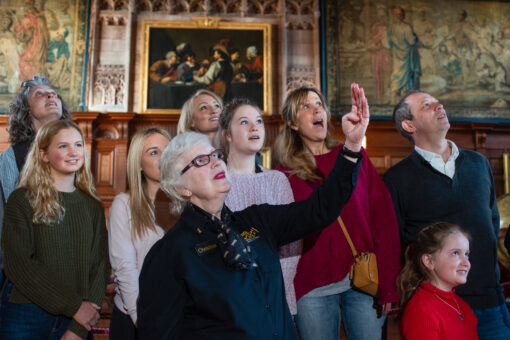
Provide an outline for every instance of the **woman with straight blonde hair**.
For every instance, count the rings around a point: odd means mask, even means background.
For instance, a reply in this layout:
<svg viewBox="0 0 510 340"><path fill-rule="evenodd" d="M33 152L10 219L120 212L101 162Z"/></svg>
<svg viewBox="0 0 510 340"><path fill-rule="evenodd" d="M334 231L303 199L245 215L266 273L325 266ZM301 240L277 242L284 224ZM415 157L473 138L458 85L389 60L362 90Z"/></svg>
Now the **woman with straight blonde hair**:
<svg viewBox="0 0 510 340"><path fill-rule="evenodd" d="M5 210L2 242L5 270L8 283L3 293L0 314L0 339L30 340L35 339L80 339L91 338L91 328L98 322L100 305L104 296L109 269L107 258L107 243L104 210L95 192L93 180L85 153L85 142L79 127L70 121L55 120L45 124L39 130L33 143L22 172L19 187L9 197Z"/></svg>
<svg viewBox="0 0 510 340"><path fill-rule="evenodd" d="M177 128L177 134L189 131L195 131L207 135L211 144L217 147L219 146L219 137L218 133L219 125L219 119L223 106L222 99L215 93L211 91L203 89L200 89L189 98L183 105Z"/></svg>
<svg viewBox="0 0 510 340"><path fill-rule="evenodd" d="M344 324L348 340L380 339L385 316L393 302L398 302L395 280L400 268L400 248L397 222L391 198L389 193L365 151L361 149L359 156L362 160L356 187L340 216L358 252L376 252L379 271L379 293L375 298L352 287L348 276L355 259L337 220L318 233L303 239L302 253L298 263L294 281L297 309L296 322L302 339L338 340L341 318ZM331 132L331 116L321 92L315 88L303 87L294 90L288 94L283 107L283 129L275 144L277 158L280 163L276 168L286 173L292 188L295 201L302 201L312 195L329 174L339 153L345 152L345 146L333 140ZM369 108L363 90L356 84L351 84L351 95L353 104L363 99L362 112L368 112Z"/></svg>
<svg viewBox="0 0 510 340"><path fill-rule="evenodd" d="M159 186L159 160L164 149L170 140L170 135L165 129L158 127L152 127L138 132L133 136L128 153L127 164L127 174L129 186L129 193L121 193L116 196L112 204L108 231L110 259L117 284L117 293L114 299L115 304L110 325L110 339L118 339L127 340L136 338L136 330L137 314L136 303L138 296L138 278L145 256L155 242L164 235L164 230L156 224L154 203Z"/></svg>

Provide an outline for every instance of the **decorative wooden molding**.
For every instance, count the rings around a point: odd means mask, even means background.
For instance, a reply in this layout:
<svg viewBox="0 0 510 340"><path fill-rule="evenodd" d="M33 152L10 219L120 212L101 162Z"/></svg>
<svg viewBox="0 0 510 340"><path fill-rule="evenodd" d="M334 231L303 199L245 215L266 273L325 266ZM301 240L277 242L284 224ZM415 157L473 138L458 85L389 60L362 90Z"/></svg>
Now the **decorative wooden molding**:
<svg viewBox="0 0 510 340"><path fill-rule="evenodd" d="M200 28L218 28L221 20L223 19L219 17L192 17L193 21L196 22L197 27Z"/></svg>

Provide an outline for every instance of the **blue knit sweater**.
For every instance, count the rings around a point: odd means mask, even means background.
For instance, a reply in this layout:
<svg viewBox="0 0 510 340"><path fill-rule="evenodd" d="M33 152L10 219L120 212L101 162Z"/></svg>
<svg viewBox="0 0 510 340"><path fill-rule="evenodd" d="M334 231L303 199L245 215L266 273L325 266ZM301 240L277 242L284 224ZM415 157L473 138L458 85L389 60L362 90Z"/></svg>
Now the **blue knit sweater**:
<svg viewBox="0 0 510 340"><path fill-rule="evenodd" d="M497 261L497 238L499 234L499 215L496 203L493 175L487 159L477 152L459 149L460 153L456 161L456 170L453 180L437 171L415 151L405 159L388 170L383 178L392 196L399 224L401 244L404 249L411 242L418 231L435 222L450 222L458 225L471 235L470 250L470 261L472 265L466 284L458 287L455 291L473 308L490 308L503 304L504 300L499 282L499 269Z"/></svg>

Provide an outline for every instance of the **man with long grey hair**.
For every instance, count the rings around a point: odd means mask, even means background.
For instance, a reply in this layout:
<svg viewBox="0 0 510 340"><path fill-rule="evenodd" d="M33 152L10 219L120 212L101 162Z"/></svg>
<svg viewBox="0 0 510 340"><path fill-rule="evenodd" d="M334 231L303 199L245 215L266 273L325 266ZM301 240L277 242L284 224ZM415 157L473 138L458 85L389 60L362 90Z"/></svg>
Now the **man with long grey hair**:
<svg viewBox="0 0 510 340"><path fill-rule="evenodd" d="M10 147L0 154L0 196L1 200L0 209L0 221L3 221L4 209L5 205L10 194L16 187L18 183L19 175L24 165L26 157L39 128L47 122L58 119L65 120L71 120L71 115L63 101L50 84L45 76L40 74L36 74L29 80L22 81L20 88L9 107L9 127L8 127ZM3 283L4 276L2 271L0 271L0 284ZM2 267L2 259L0 254L0 270Z"/></svg>

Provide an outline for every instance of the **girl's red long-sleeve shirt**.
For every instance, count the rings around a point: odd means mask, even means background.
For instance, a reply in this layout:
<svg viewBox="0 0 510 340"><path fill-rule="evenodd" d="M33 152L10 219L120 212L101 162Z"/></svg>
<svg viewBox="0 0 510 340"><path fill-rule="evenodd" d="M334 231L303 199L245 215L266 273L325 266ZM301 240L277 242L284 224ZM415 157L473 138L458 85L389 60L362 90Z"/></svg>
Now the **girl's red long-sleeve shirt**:
<svg viewBox="0 0 510 340"><path fill-rule="evenodd" d="M402 336L406 340L420 340L424 339L431 340L477 340L477 321L476 317L468 304L457 295L454 290L448 292L441 290L434 286L428 283L422 283L407 305L402 318L401 327ZM462 320L456 309L460 310Z"/></svg>

